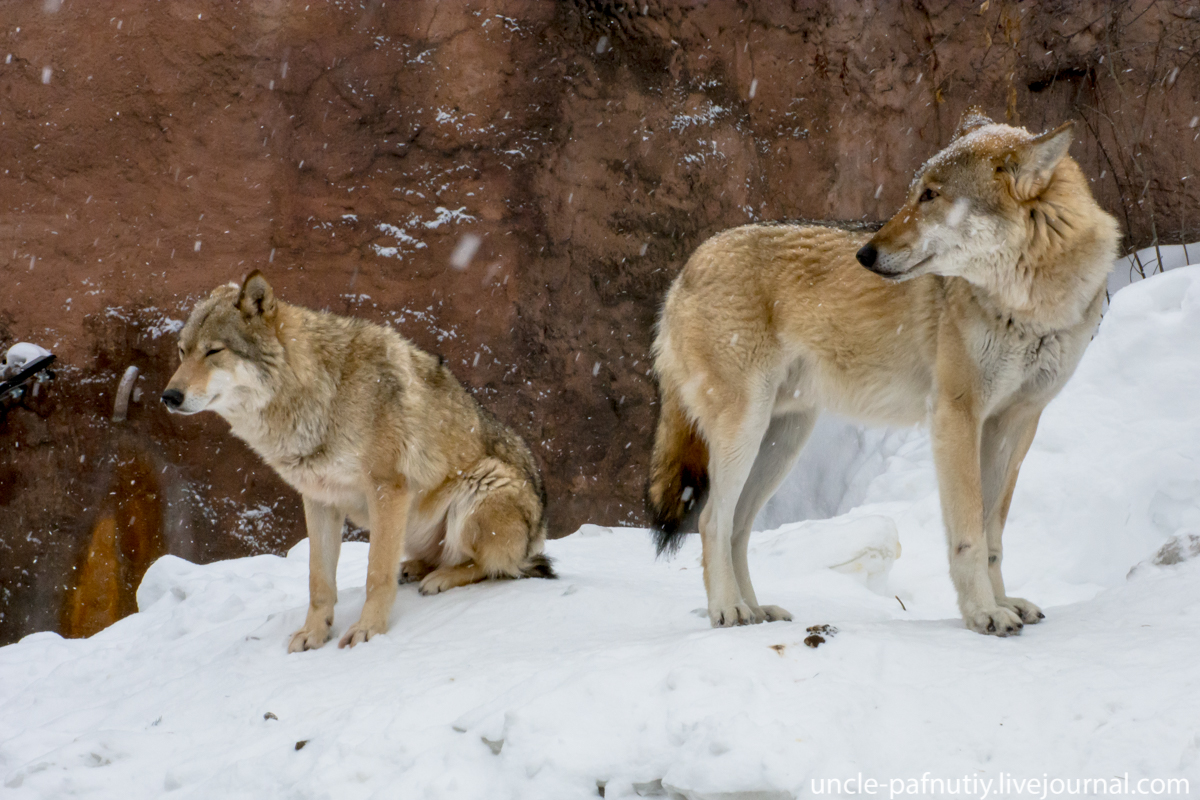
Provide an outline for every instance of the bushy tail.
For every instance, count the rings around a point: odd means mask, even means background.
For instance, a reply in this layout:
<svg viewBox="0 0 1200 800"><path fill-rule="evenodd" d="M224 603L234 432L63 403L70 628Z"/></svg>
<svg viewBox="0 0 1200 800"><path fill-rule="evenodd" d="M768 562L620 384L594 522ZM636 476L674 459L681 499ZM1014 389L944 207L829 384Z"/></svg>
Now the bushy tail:
<svg viewBox="0 0 1200 800"><path fill-rule="evenodd" d="M539 553L528 558L521 571L521 577L529 577L549 579L555 579L558 577L553 568L553 563L551 559L543 554Z"/></svg>
<svg viewBox="0 0 1200 800"><path fill-rule="evenodd" d="M660 414L654 444L649 481L646 493L646 505L653 529L657 554L673 554L682 543L683 534L696 530L695 523L708 492L708 448L684 410L675 392L664 388L661 394Z"/></svg>

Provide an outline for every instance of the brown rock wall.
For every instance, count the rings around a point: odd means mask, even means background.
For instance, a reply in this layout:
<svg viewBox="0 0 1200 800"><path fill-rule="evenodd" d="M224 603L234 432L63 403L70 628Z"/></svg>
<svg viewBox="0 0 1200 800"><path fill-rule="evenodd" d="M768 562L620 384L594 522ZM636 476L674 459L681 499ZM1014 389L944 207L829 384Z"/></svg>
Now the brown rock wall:
<svg viewBox="0 0 1200 800"><path fill-rule="evenodd" d="M585 521L636 524L655 410L647 356L657 302L693 247L711 233L749 220L787 218L883 219L900 204L913 169L946 141L962 108L972 103L1037 130L1073 117L1084 123L1073 153L1094 180L1097 196L1126 224L1127 244L1199 238L1200 11L1194 2L979 3L585 2L510 0L170 3L51 1L0 3L0 342L37 341L58 353L57 377L43 396L5 403L0 424L0 643L67 620L89 547L101 541L119 563L134 564L146 547L121 527L95 539L122 474L154 475L162 548L199 561L283 549L304 534L298 499L214 419L167 417L155 399L174 366L172 326L213 285L262 268L286 300L390 323L425 348L442 353L483 403L526 435L547 473L555 534L566 534ZM131 363L142 369L141 396L122 425L107 422L120 373ZM481 239L470 265L456 270L450 255L468 233Z"/></svg>

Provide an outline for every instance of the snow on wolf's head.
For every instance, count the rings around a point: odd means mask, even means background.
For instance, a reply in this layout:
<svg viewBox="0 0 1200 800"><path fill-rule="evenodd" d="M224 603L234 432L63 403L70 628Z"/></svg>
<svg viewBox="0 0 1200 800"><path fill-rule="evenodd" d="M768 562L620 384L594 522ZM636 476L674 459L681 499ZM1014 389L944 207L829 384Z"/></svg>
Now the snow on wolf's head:
<svg viewBox="0 0 1200 800"><path fill-rule="evenodd" d="M876 274L899 282L927 274L961 277L985 288L998 288L1012 282L1020 255L1028 240L1030 220L1045 191L1055 182L1065 165L1078 169L1066 155L1073 136L1073 123L1068 122L1053 130L1036 136L1023 129L993 122L974 106L964 113L949 145L920 167L911 185L907 201L857 254L858 261Z"/></svg>
<svg viewBox="0 0 1200 800"><path fill-rule="evenodd" d="M179 337L180 364L163 393L162 400L172 413L191 414L210 409L226 417L263 407L270 398L269 378L271 366L282 356L282 346L275 332L277 305L272 288L257 269L246 277L241 286L235 283L220 286L194 308Z"/></svg>

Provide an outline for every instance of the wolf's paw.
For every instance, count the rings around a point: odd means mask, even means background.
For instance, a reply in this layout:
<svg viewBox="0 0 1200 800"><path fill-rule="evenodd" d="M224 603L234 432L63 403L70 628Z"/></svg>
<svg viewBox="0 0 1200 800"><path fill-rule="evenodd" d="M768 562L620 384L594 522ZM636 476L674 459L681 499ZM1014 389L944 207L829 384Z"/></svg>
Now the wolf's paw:
<svg viewBox="0 0 1200 800"><path fill-rule="evenodd" d="M386 632L386 627L378 626L367 623L361 619L350 627L339 641L339 648L353 647L358 644L368 641L373 636Z"/></svg>
<svg viewBox="0 0 1200 800"><path fill-rule="evenodd" d="M400 583L406 583L419 582L429 574L433 569L431 565L420 559L410 559L402 562L400 566Z"/></svg>
<svg viewBox="0 0 1200 800"><path fill-rule="evenodd" d="M729 627L737 625L755 624L764 621L762 617L756 619L753 611L750 606L743 601L721 607L709 606L709 616L712 627Z"/></svg>
<svg viewBox="0 0 1200 800"><path fill-rule="evenodd" d="M1022 598L1013 597L997 598L997 604L1014 612L1018 615L1025 624L1036 624L1046 617L1038 606Z"/></svg>
<svg viewBox="0 0 1200 800"><path fill-rule="evenodd" d="M427 575L420 583L419 589L419 593L424 596L436 595L436 594L456 587L461 584L455 580L453 575L447 571L439 570L435 570Z"/></svg>
<svg viewBox="0 0 1200 800"><path fill-rule="evenodd" d="M775 605L765 605L757 607L754 622L792 621L793 617L787 610Z"/></svg>
<svg viewBox="0 0 1200 800"><path fill-rule="evenodd" d="M317 649L323 646L330 638L329 625L311 625L307 625L297 631L292 637L288 647L288 652L293 653Z"/></svg>
<svg viewBox="0 0 1200 800"><path fill-rule="evenodd" d="M963 618L967 627L979 633L988 635L1005 636L1020 634L1023 624L1020 617L1015 611L999 606L992 609L986 609L969 612L964 612Z"/></svg>

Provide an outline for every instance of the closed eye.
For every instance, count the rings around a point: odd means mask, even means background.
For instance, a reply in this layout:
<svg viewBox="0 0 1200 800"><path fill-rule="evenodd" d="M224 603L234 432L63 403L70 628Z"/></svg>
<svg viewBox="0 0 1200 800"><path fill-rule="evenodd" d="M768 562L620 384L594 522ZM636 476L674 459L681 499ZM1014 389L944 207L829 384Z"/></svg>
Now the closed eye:
<svg viewBox="0 0 1200 800"><path fill-rule="evenodd" d="M205 357L208 357L224 351L226 348L213 348L206 351Z"/></svg>
<svg viewBox="0 0 1200 800"><path fill-rule="evenodd" d="M930 202L940 195L937 191L927 187L918 198L920 203Z"/></svg>

